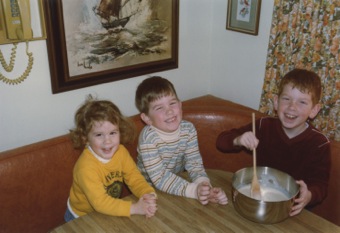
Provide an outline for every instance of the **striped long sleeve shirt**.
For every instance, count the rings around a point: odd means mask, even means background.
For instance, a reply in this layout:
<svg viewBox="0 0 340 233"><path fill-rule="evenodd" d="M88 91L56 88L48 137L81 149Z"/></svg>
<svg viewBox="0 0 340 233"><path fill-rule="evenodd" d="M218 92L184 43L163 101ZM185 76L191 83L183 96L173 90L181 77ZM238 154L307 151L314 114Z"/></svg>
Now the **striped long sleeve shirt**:
<svg viewBox="0 0 340 233"><path fill-rule="evenodd" d="M148 182L158 189L171 194L197 199L197 188L198 184L204 181L210 182L203 165L203 161L199 150L196 129L192 123L183 120L179 127L178 137L167 140L166 141L162 139L156 129L152 126L145 126L139 136L138 151L137 166ZM190 182L177 175L177 174L185 170L188 172Z"/></svg>

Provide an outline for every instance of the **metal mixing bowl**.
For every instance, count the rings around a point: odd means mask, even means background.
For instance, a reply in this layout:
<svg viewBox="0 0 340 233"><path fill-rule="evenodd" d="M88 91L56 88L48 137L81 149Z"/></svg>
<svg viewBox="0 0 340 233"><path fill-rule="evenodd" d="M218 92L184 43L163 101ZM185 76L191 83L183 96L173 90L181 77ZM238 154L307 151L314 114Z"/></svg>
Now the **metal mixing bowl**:
<svg viewBox="0 0 340 233"><path fill-rule="evenodd" d="M244 192L245 186L250 186L253 176L253 167L244 168L234 173L232 181L232 199L234 206L238 213L247 219L258 223L269 224L280 222L289 217L289 213L294 202L295 197L299 194L299 186L293 178L287 174L279 170L267 167L257 167L257 174L261 189L263 200L257 200L250 197L250 187L249 190L249 194ZM276 190L281 193L281 192L286 196L286 200L266 200L263 195L266 190Z"/></svg>

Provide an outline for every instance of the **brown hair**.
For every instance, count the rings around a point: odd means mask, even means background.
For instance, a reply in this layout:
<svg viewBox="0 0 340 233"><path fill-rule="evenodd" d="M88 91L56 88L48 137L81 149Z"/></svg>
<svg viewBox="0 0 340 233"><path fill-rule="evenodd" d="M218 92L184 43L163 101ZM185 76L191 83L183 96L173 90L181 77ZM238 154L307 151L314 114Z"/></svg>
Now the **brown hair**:
<svg viewBox="0 0 340 233"><path fill-rule="evenodd" d="M287 73L282 79L279 85L278 90L278 95L279 97L282 93L283 89L286 85L290 84L295 88L296 88L302 92L305 93L311 94L313 105L315 105L320 101L322 88L321 86L321 82L320 78L317 74L312 71L310 71L302 69L298 69L296 68Z"/></svg>
<svg viewBox="0 0 340 233"><path fill-rule="evenodd" d="M154 76L150 77L141 82L137 88L135 98L135 104L139 112L147 114L149 110L149 104L152 102L165 96L174 95L178 100L177 94L174 87L172 83L166 79L159 76Z"/></svg>
<svg viewBox="0 0 340 233"><path fill-rule="evenodd" d="M87 141L87 136L89 132L93 126L95 122L105 121L109 121L114 125L118 126L120 133L120 142L123 144L128 143L134 140L136 133L134 125L128 118L122 115L118 107L110 101L104 100L95 100L90 94L84 103L76 112L74 120L75 120L75 128L70 130L70 134L75 148L82 148L86 145Z"/></svg>

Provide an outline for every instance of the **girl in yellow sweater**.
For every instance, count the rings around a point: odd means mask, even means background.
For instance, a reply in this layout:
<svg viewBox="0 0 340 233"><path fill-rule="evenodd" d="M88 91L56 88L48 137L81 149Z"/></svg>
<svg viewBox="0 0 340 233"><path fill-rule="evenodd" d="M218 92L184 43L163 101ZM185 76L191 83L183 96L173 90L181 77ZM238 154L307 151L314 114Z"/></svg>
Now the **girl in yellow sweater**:
<svg viewBox="0 0 340 233"><path fill-rule="evenodd" d="M120 143L125 143L133 139L135 132L133 125L129 121L112 102L104 100L94 100L90 95L85 103L78 109L75 115L75 122L76 126L71 132L72 139L76 148L85 148L75 165L73 172L73 181L65 215L65 221L69 221L78 217L94 211L113 216L128 216L136 214L145 215L149 217L153 216L157 210L155 190L147 183L137 168L127 149ZM127 184L132 193L140 199L137 203L132 203L119 198L122 190L123 182Z"/></svg>

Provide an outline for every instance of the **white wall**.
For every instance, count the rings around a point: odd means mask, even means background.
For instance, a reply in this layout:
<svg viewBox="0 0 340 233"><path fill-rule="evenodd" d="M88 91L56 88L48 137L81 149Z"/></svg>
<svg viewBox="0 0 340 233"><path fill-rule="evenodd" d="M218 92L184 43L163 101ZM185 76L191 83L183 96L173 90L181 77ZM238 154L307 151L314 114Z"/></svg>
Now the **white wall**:
<svg viewBox="0 0 340 233"><path fill-rule="evenodd" d="M264 74L264 67L269 31L273 1L263 0L259 36L256 37L240 33L225 30L225 22L227 6L227 0L180 0L180 6L179 68L173 70L157 73L173 82L180 98L184 100L210 93L220 97L242 103L248 106L257 108L261 91ZM6 150L64 134L73 126L73 116L76 109L84 100L86 95L90 93L104 99L109 99L115 102L125 115L138 114L134 104L134 93L138 84L149 75L142 76L57 94L52 94L46 45L45 41L30 42L29 48L34 54L34 66L27 80L18 85L10 85L0 82L0 151ZM27 59L25 55L25 43L20 43L18 49L15 70L12 74L7 74L0 65L0 72L10 77L20 76L27 64ZM7 59L10 54L11 46L3 44L0 48Z"/></svg>
<svg viewBox="0 0 340 233"><path fill-rule="evenodd" d="M214 14L212 20L213 24L212 41L213 41L212 52L211 93L222 98L237 102L258 110L261 95L265 71L266 54L268 45L271 22L273 6L273 0L262 0L260 17L259 32L257 36L232 31L223 29L226 27L226 18L227 1L214 1L213 10Z"/></svg>

